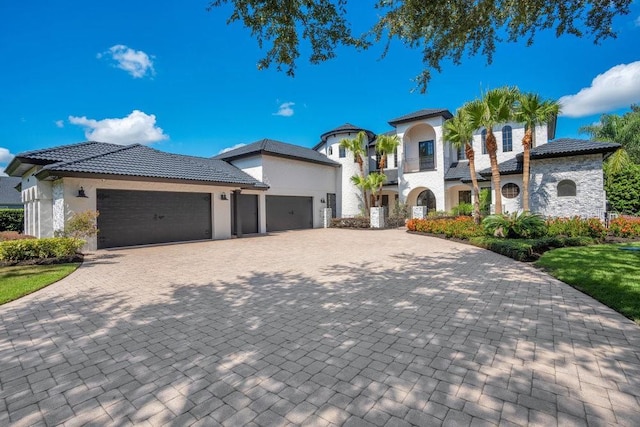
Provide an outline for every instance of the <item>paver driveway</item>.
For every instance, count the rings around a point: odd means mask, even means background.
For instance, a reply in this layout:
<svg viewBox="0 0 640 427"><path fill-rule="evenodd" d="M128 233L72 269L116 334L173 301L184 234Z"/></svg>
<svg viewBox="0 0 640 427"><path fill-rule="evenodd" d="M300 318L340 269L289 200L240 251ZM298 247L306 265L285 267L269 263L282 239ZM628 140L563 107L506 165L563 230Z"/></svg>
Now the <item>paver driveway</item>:
<svg viewBox="0 0 640 427"><path fill-rule="evenodd" d="M290 232L267 237L101 252L69 277L33 295L0 307L0 425L145 425L330 425L577 425L640 425L640 328L617 313L531 267L473 247L398 231L348 231L331 229Z"/></svg>

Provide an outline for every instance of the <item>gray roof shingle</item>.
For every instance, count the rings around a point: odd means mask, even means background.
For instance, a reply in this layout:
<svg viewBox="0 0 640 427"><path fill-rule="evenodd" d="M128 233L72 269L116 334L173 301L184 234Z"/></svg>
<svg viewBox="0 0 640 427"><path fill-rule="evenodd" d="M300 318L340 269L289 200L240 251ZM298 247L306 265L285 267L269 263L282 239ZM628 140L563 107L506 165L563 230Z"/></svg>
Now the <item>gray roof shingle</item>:
<svg viewBox="0 0 640 427"><path fill-rule="evenodd" d="M452 164L445 174L444 179L447 181L451 181L460 180L464 182L471 182L471 176L469 168L469 164L467 160L463 160ZM483 181L486 179L477 173L479 172L476 171L476 176L479 181Z"/></svg>
<svg viewBox="0 0 640 427"><path fill-rule="evenodd" d="M415 120L433 117L441 116L447 119L453 117L451 112L446 109L422 109L396 118L389 121L388 123L394 127L399 124Z"/></svg>
<svg viewBox="0 0 640 427"><path fill-rule="evenodd" d="M363 130L367 135L370 142L376 137L375 133L371 131L354 125L349 123L346 123L322 134L320 143L317 144L314 148L314 150L318 148L323 142L326 142L327 138L332 135L344 133L357 133Z"/></svg>
<svg viewBox="0 0 640 427"><path fill-rule="evenodd" d="M193 181L211 183L236 184L242 186L254 188L267 188L267 186L239 169L221 160L167 153L138 144L119 146L115 149L104 153L95 153L91 156L64 162L59 162L47 165L38 173L38 177L55 176L71 176L80 174L99 175L110 175L114 177L131 177L150 178L164 180Z"/></svg>
<svg viewBox="0 0 640 427"><path fill-rule="evenodd" d="M567 157L585 154L607 154L615 151L622 146L616 143L591 141L571 138L560 138L533 148L530 153L531 160L539 159L561 157ZM503 162L499 164L499 169L501 174L513 174L522 173L522 155L520 152L516 157ZM478 172L482 175L490 175L492 171L488 168Z"/></svg>
<svg viewBox="0 0 640 427"><path fill-rule="evenodd" d="M215 156L214 159L229 161L259 154L267 154L309 162L334 166L339 166L339 163L331 160L322 154L314 150L308 148L282 142L269 139L264 139L259 141L237 148Z"/></svg>
<svg viewBox="0 0 640 427"><path fill-rule="evenodd" d="M40 160L52 162L65 162L79 159L98 154L106 153L120 149L122 145L90 141L80 143L54 147L46 149L36 150L21 153L17 156L27 158L34 160Z"/></svg>
<svg viewBox="0 0 640 427"><path fill-rule="evenodd" d="M4 206L13 205L22 205L21 193L14 188L21 183L23 179L16 177L6 177L2 176L4 177L0 177L0 205Z"/></svg>

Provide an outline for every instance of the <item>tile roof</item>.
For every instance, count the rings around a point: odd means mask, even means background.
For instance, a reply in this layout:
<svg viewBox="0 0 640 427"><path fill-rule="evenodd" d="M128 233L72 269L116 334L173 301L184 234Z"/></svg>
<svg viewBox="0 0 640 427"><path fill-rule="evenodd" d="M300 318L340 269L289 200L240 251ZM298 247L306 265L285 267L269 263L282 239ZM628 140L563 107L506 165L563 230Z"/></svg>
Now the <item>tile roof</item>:
<svg viewBox="0 0 640 427"><path fill-rule="evenodd" d="M452 164L445 174L444 179L447 181L451 181L460 180L464 182L471 182L471 177L469 168L469 164L467 160L463 160ZM477 173L479 172L476 171L476 176L479 181L483 181L486 179Z"/></svg>
<svg viewBox="0 0 640 427"><path fill-rule="evenodd" d="M596 154L600 153L605 154L615 151L622 146L616 143L602 142L568 138L560 138L536 147L531 150L530 156L531 160L538 159L562 157L568 157L585 154ZM522 173L522 154L520 153L515 157L499 164L500 174L511 174ZM478 172L482 175L490 175L492 171L488 168Z"/></svg>
<svg viewBox="0 0 640 427"><path fill-rule="evenodd" d="M451 112L446 109L422 109L396 118L389 121L388 123L394 127L399 124L419 119L441 116L447 119L453 117Z"/></svg>
<svg viewBox="0 0 640 427"><path fill-rule="evenodd" d="M4 206L9 205L22 205L21 192L16 190L15 187L21 183L23 179L16 177L0 177L0 205Z"/></svg>
<svg viewBox="0 0 640 427"><path fill-rule="evenodd" d="M357 133L363 130L367 135L370 142L377 136L371 131L354 125L349 123L346 123L322 134L321 137L321 142L317 144L314 148L314 150L320 146L322 142L326 142L327 138L332 135L344 133Z"/></svg>
<svg viewBox="0 0 640 427"><path fill-rule="evenodd" d="M225 152L214 157L214 159L229 161L249 156L260 154L268 154L310 162L334 166L339 166L339 163L331 160L322 154L314 150L308 148L282 142L269 139L265 139Z"/></svg>
<svg viewBox="0 0 640 427"><path fill-rule="evenodd" d="M103 176L115 179L121 178L144 179L167 181L184 181L208 183L233 184L246 188L265 189L267 186L239 169L221 160L168 153L137 144L127 146L96 142L82 143L20 153L15 157L7 168L8 173L15 175L23 173L34 165L44 165L37 175L41 180L51 176Z"/></svg>

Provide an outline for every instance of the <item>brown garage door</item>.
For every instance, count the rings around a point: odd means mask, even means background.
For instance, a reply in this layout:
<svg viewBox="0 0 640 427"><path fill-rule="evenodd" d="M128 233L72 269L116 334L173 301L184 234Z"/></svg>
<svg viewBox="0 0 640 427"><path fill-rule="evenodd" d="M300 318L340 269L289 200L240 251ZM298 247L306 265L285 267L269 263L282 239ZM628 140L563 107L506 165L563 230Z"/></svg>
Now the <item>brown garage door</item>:
<svg viewBox="0 0 640 427"><path fill-rule="evenodd" d="M266 220L267 231L276 231L313 228L313 201L312 197L285 196L266 196Z"/></svg>
<svg viewBox="0 0 640 427"><path fill-rule="evenodd" d="M211 195L206 193L161 192L149 191L117 190L97 189L97 209L100 214L98 218L98 249L104 248L208 239L212 239L211 224Z"/></svg>

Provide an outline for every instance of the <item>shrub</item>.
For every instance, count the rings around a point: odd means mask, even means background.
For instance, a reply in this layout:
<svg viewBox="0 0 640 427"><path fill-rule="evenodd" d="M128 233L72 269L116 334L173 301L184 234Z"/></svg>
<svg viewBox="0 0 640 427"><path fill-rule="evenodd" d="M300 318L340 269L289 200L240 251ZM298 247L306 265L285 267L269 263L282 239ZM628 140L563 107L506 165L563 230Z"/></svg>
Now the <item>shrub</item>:
<svg viewBox="0 0 640 427"><path fill-rule="evenodd" d="M331 221L331 227L340 228L358 228L362 229L366 228L370 228L370 221L369 217L365 217L359 216L361 217L341 218L333 218Z"/></svg>
<svg viewBox="0 0 640 427"><path fill-rule="evenodd" d="M621 213L630 214L640 214L640 165L630 165L622 171L618 173L605 173L605 189L609 203L612 209Z"/></svg>
<svg viewBox="0 0 640 427"><path fill-rule="evenodd" d="M509 215L491 215L485 218L482 223L486 233L491 236L513 238L535 238L540 237L546 234L545 221L541 215L528 212L516 213Z"/></svg>
<svg viewBox="0 0 640 427"><path fill-rule="evenodd" d="M55 237L53 238L29 239L15 240L0 242L0 260L11 262L35 259L58 258L69 258L75 255L85 242L80 239L64 237Z"/></svg>
<svg viewBox="0 0 640 427"><path fill-rule="evenodd" d="M36 237L19 233L15 231L2 231L4 232L0 232L0 242L3 241L15 240L26 239L35 239Z"/></svg>
<svg viewBox="0 0 640 427"><path fill-rule="evenodd" d="M462 216L454 218L438 218L416 219L412 219L408 221L407 226L409 230L423 233L442 234L450 238L469 239L470 237L482 235L482 231L481 227L474 223L473 218L466 216Z"/></svg>
<svg viewBox="0 0 640 427"><path fill-rule="evenodd" d="M536 259L543 253L550 249L558 248L568 246L587 246L596 243L595 239L588 237L566 237L548 236L535 239L508 239L493 237L482 236L470 239L470 243L476 246L484 248L519 261L531 261Z"/></svg>
<svg viewBox="0 0 640 427"><path fill-rule="evenodd" d="M89 210L82 212L74 213L70 219L66 222L64 231L56 233L62 237L71 237L79 239L85 239L89 237L94 236L98 233L97 224L97 218L99 215L98 211Z"/></svg>
<svg viewBox="0 0 640 427"><path fill-rule="evenodd" d="M471 216L473 212L473 205L470 203L460 203L452 209L451 213L455 216Z"/></svg>
<svg viewBox="0 0 640 427"><path fill-rule="evenodd" d="M400 227L404 226L406 221L409 217L409 206L396 200L394 207L387 220L387 225L390 227Z"/></svg>
<svg viewBox="0 0 640 427"><path fill-rule="evenodd" d="M9 231L22 232L24 225L24 209L0 209L0 231Z"/></svg>
<svg viewBox="0 0 640 427"><path fill-rule="evenodd" d="M583 218L576 216L569 218L551 218L546 221L547 230L549 235L557 236L580 237L588 237L596 239L602 239L606 236L607 232L606 228L598 218Z"/></svg>
<svg viewBox="0 0 640 427"><path fill-rule="evenodd" d="M626 216L622 217L619 217L612 220L609 225L609 232L615 236L620 237L640 237L640 217L631 217Z"/></svg>

